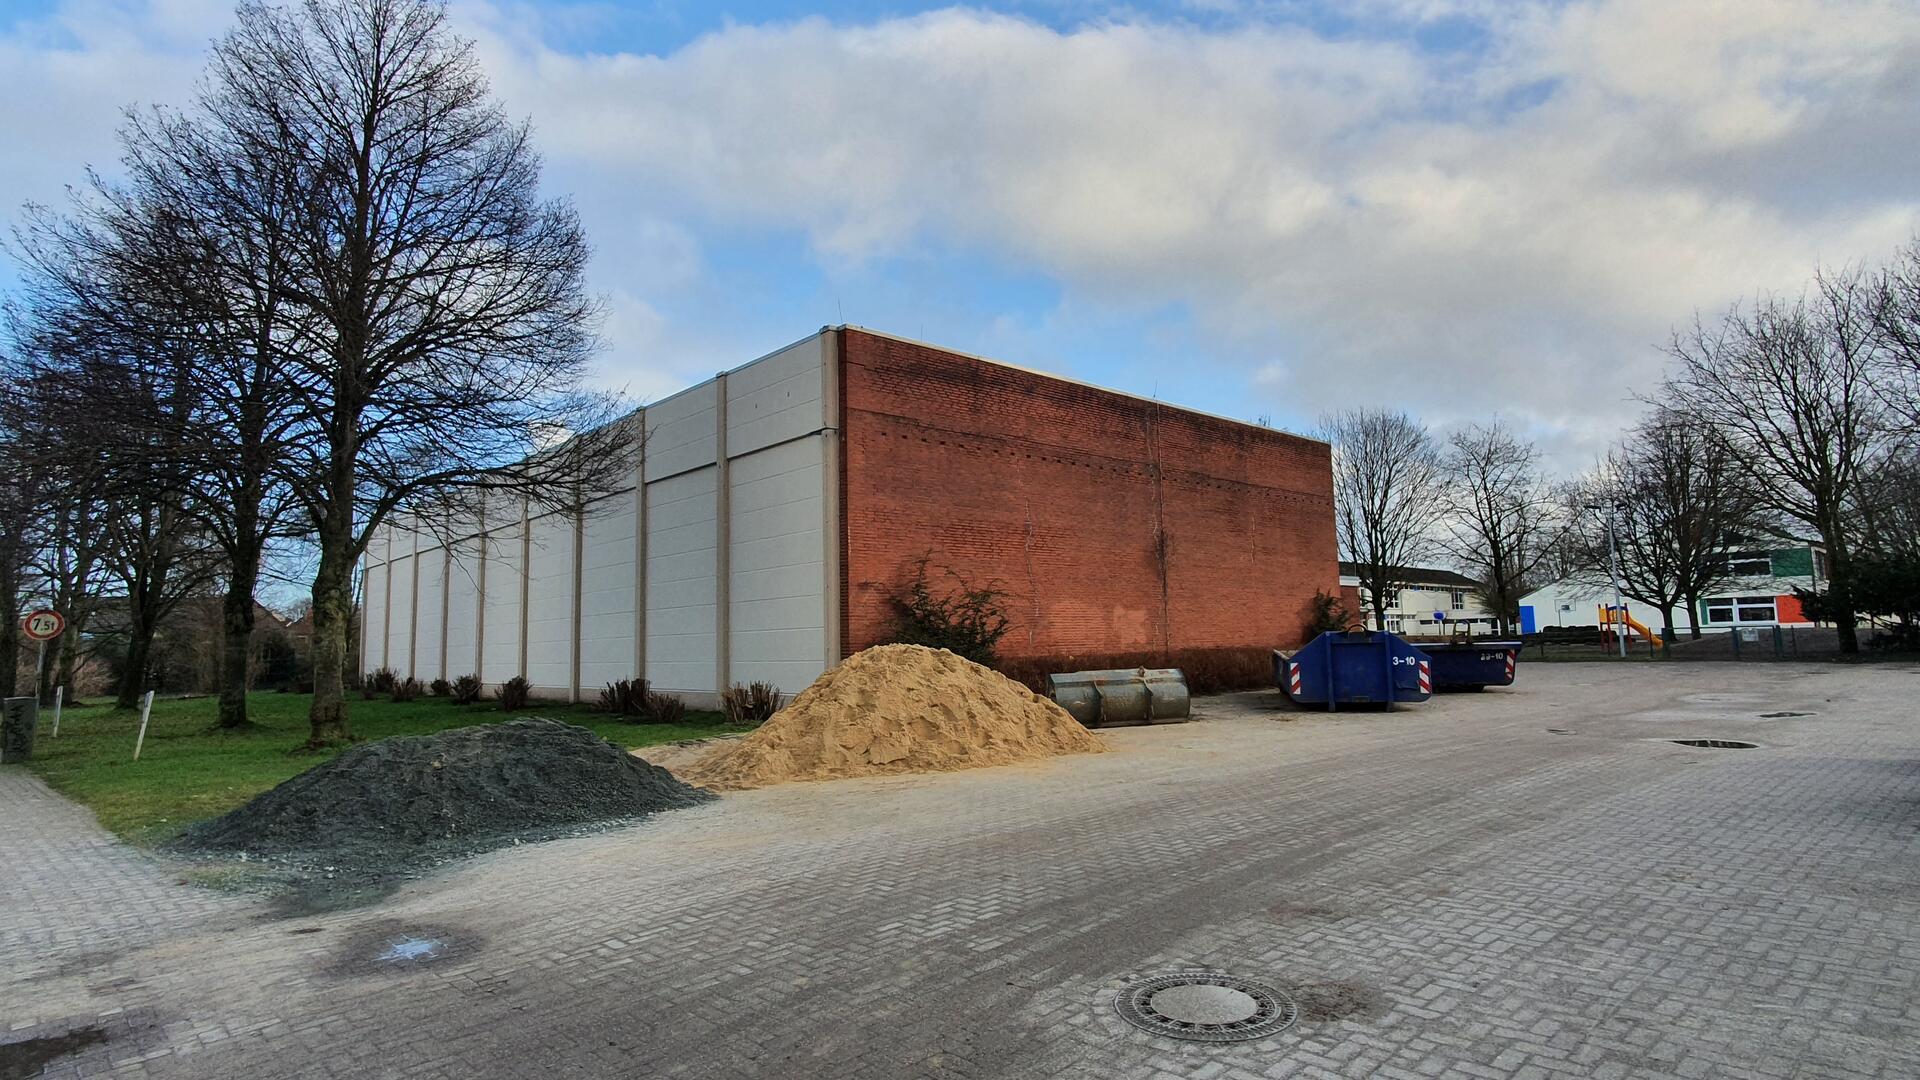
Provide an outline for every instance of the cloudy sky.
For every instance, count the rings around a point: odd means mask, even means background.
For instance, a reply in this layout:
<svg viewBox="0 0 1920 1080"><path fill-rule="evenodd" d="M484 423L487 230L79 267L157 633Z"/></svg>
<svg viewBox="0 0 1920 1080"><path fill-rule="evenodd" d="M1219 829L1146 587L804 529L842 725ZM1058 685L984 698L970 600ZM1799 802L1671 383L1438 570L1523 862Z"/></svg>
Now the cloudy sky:
<svg viewBox="0 0 1920 1080"><path fill-rule="evenodd" d="M1660 344L1674 324L1762 289L1797 290L1815 264L1882 259L1920 228L1920 6L1908 0L1594 0L1577 4L1496 0L1198 0L1123 5L1057 0L951 7L902 0L530 3L453 3L510 111L532 118L551 191L575 198L596 248L592 286L608 300L604 381L653 398L833 323L861 324L1225 414L1306 429L1323 409L1361 404L1407 407L1440 427L1503 413L1571 466L1595 452L1660 378ZM182 103L232 6L219 0L19 0L0 4L0 208L53 200L91 164L111 172L119 110L132 103Z"/></svg>

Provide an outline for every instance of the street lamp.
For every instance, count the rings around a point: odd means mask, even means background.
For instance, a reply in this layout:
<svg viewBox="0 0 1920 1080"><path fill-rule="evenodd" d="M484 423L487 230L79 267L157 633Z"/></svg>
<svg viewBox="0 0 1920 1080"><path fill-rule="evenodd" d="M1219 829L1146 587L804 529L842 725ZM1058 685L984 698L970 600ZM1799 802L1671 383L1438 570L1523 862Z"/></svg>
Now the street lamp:
<svg viewBox="0 0 1920 1080"><path fill-rule="evenodd" d="M1625 659L1627 654L1625 637L1622 628L1625 616L1624 601L1622 596L1618 566L1614 524L1614 507L1611 500L1606 504L1590 503L1585 505L1586 510L1604 510L1609 552L1609 572L1614 594L1611 625L1615 633L1620 658Z"/></svg>

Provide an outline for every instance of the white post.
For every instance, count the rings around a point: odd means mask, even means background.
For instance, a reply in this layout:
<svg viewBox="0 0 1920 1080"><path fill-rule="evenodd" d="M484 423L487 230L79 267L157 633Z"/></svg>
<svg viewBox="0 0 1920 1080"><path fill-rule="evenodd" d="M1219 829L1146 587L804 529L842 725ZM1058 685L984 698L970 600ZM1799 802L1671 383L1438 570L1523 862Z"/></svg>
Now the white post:
<svg viewBox="0 0 1920 1080"><path fill-rule="evenodd" d="M57 686L54 699L51 737L57 737L59 733L59 728L63 702L64 686Z"/></svg>
<svg viewBox="0 0 1920 1080"><path fill-rule="evenodd" d="M144 695L141 712L141 721L133 757L135 761L139 759L148 725L151 707L154 696L154 691L150 690Z"/></svg>

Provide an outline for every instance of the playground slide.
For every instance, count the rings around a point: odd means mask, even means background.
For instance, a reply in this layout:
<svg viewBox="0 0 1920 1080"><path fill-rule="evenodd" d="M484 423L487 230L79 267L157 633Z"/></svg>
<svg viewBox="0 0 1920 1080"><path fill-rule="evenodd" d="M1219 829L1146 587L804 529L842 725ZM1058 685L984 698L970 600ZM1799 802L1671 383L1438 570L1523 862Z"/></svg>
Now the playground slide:
<svg viewBox="0 0 1920 1080"><path fill-rule="evenodd" d="M1661 638L1647 627L1629 615L1625 615L1622 620L1625 625L1655 646L1664 647L1665 643Z"/></svg>
<svg viewBox="0 0 1920 1080"><path fill-rule="evenodd" d="M1665 648L1665 642L1654 632L1627 613L1622 612L1617 616L1620 622L1656 647ZM1601 607L1601 625L1609 625L1615 619L1615 613L1610 605Z"/></svg>

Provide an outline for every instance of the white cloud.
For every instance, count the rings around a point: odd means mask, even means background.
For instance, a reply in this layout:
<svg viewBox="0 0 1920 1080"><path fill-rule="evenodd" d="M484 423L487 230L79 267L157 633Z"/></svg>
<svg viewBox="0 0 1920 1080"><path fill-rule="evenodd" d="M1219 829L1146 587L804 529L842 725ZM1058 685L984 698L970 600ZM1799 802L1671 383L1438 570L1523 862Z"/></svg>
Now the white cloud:
<svg viewBox="0 0 1920 1080"><path fill-rule="evenodd" d="M1904 3L1791 0L1690 4L1621 0L1538 7L1442 4L1423 14L1485 15L1491 38L1469 66L1396 41L1327 40L1302 30L1251 25L1217 33L1146 21L1093 23L1069 32L965 8L853 27L820 20L722 29L667 57L558 55L521 36L486 35L501 92L535 116L543 146L558 160L641 179L722 222L804 228L824 258L851 259L909 251L929 237L1045 270L1074 290L1108 300L1189 304L1217 344L1249 356L1248 382L1303 413L1358 400L1389 400L1447 419L1505 410L1572 448L1608 434L1658 380L1657 344L1672 323L1761 287L1794 288L1815 261L1880 256L1915 228L1920 14Z"/></svg>
<svg viewBox="0 0 1920 1080"><path fill-rule="evenodd" d="M541 44L542 20L524 8L458 7L511 111L533 115L539 147L576 189L599 251L594 279L614 296L609 333L620 368L646 383L708 356L722 330L674 325L652 293L706 274L697 238L706 228L798 231L829 264L924 250L929 242L1053 275L1073 297L1101 305L1186 306L1207 336L1200 349L1245 358L1248 394L1302 415L1364 400L1412 407L1438 421L1503 413L1534 424L1566 455L1589 450L1635 411L1630 396L1654 388L1667 327L1758 288L1796 288L1815 262L1879 257L1910 235L1920 217L1920 10L1899 0L1608 0L1530 5L1479 0L1369 0L1365 12L1387 20L1470 19L1485 26L1484 40L1466 52L1422 53L1408 33L1336 40L1260 20L1258 3L1211 6L1251 13L1222 30L1121 15L1063 30L967 8L851 26L823 20L723 27L666 56L565 54ZM63 54L9 39L0 59L41 65L6 88L76 69L61 85L83 102L155 95L182 80L174 51L141 51L128 34ZM23 137L72 172L57 130L98 124L52 90L36 98L61 114Z"/></svg>

